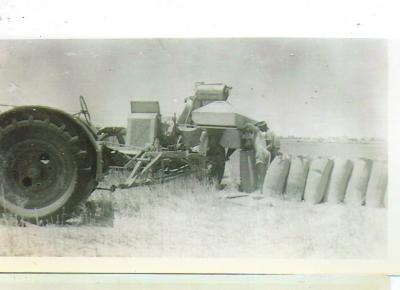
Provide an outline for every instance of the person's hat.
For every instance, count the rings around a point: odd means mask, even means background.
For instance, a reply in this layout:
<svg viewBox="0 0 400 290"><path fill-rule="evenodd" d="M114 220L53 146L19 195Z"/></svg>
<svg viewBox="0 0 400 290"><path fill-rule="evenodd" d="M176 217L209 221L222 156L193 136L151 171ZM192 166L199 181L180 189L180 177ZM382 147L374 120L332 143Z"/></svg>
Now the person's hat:
<svg viewBox="0 0 400 290"><path fill-rule="evenodd" d="M255 125L260 129L263 130L267 130L268 128L268 126L266 122L264 121L259 121L261 122L257 122Z"/></svg>

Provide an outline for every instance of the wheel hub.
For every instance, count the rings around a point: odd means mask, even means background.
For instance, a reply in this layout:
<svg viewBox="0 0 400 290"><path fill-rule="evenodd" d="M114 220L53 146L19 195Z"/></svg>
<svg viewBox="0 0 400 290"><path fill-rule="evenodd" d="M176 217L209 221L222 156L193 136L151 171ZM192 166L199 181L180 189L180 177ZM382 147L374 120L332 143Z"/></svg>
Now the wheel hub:
<svg viewBox="0 0 400 290"><path fill-rule="evenodd" d="M13 148L14 162L10 165L15 177L17 177L19 187L23 190L28 190L30 193L48 188L55 181L58 169L56 162L50 162L50 151L54 151L48 145L40 141L31 140L19 143Z"/></svg>
<svg viewBox="0 0 400 290"><path fill-rule="evenodd" d="M42 140L30 139L17 143L11 147L7 155L6 166L7 166L6 175L6 181L12 189L14 196L23 203L25 207L33 208L37 205L47 200L50 201L56 198L62 192L63 188L69 181L70 177L64 165L66 161L66 156L53 145Z"/></svg>
<svg viewBox="0 0 400 290"><path fill-rule="evenodd" d="M31 166L31 167L27 169L27 177L31 178L32 179L38 178L40 176L41 170L39 167L35 166Z"/></svg>

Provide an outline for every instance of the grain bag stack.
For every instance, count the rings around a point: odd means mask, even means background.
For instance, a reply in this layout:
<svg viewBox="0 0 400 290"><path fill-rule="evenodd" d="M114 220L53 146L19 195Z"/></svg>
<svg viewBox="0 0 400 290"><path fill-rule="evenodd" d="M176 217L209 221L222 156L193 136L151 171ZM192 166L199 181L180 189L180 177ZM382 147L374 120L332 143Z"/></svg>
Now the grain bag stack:
<svg viewBox="0 0 400 290"><path fill-rule="evenodd" d="M354 161L354 166L352 174L346 191L346 195L344 201L347 204L358 205L362 206L365 202L365 197L366 193L372 165L372 161L365 158L361 158Z"/></svg>
<svg viewBox="0 0 400 290"><path fill-rule="evenodd" d="M350 160L339 158L335 158L332 171L328 185L328 188L326 198L327 203L336 204L343 202L344 200L346 190L353 168L353 164Z"/></svg>
<svg viewBox="0 0 400 290"><path fill-rule="evenodd" d="M381 161L374 161L372 168L367 190L366 195L366 206L371 207L383 207L384 203L385 193L387 185L387 162Z"/></svg>
<svg viewBox="0 0 400 290"><path fill-rule="evenodd" d="M282 196L283 194L289 170L290 164L290 159L286 156L280 156L276 157L270 165L266 174L263 190L265 195L275 195Z"/></svg>
<svg viewBox="0 0 400 290"><path fill-rule="evenodd" d="M309 171L307 179L306 184L304 195L304 200L309 203L316 204L321 203L325 194L328 182L332 168L333 164L332 160L325 158L319 157L312 160Z"/></svg>
<svg viewBox="0 0 400 290"><path fill-rule="evenodd" d="M310 159L305 156L292 156L291 161L287 182L285 194L285 199L296 201L301 201L303 198L307 177L310 163Z"/></svg>

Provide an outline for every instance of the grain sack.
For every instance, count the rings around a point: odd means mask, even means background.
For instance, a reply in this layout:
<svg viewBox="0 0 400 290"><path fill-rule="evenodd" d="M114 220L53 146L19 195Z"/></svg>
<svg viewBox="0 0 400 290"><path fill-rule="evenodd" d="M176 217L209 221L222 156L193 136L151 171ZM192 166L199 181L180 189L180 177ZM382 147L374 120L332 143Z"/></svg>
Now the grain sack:
<svg viewBox="0 0 400 290"><path fill-rule="evenodd" d="M257 186L257 179L255 163L255 154L254 150L241 150L240 153L240 190L246 192L246 193L250 193L255 191Z"/></svg>
<svg viewBox="0 0 400 290"><path fill-rule="evenodd" d="M372 161L364 158L360 158L354 162L353 172L352 172L346 192L344 201L346 204L361 205L365 204L365 196L370 175L372 165Z"/></svg>
<svg viewBox="0 0 400 290"><path fill-rule="evenodd" d="M291 158L291 162L288 176L287 181L285 195L285 199L297 201L301 201L303 198L304 191L306 183L310 162L309 158L305 156L294 156Z"/></svg>
<svg viewBox="0 0 400 290"><path fill-rule="evenodd" d="M277 156L270 165L267 171L265 180L263 190L266 195L278 195L282 196L284 189L290 165L290 159L285 156Z"/></svg>
<svg viewBox="0 0 400 290"><path fill-rule="evenodd" d="M379 161L375 161L372 166L370 178L368 184L366 195L366 206L371 207L383 207L384 205L385 192L387 185L387 162Z"/></svg>
<svg viewBox="0 0 400 290"><path fill-rule="evenodd" d="M324 196L326 191L327 185L330 175L333 163L332 160L325 158L320 157L312 160L309 171L307 179L306 184L304 195L304 200L309 203L316 204L322 202Z"/></svg>
<svg viewBox="0 0 400 290"><path fill-rule="evenodd" d="M336 204L343 202L345 195L346 190L353 168L353 164L350 160L339 158L335 158L334 160L332 172L331 174L326 197L326 201L329 203Z"/></svg>

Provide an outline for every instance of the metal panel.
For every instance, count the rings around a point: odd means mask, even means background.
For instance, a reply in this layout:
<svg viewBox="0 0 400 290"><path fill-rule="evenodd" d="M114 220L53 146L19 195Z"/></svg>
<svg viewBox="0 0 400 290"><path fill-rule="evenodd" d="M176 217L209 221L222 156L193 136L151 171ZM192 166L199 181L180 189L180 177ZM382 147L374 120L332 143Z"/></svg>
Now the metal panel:
<svg viewBox="0 0 400 290"><path fill-rule="evenodd" d="M257 122L248 117L236 112L235 108L230 104L226 102L222 101L216 101L198 109L194 110L192 114L192 119L195 124L200 125L218 126L227 127L234 127L239 128L244 126L247 122L253 123Z"/></svg>
<svg viewBox="0 0 400 290"><path fill-rule="evenodd" d="M131 113L155 113L159 114L160 113L159 102L155 101L131 101Z"/></svg>
<svg viewBox="0 0 400 290"><path fill-rule="evenodd" d="M154 141L157 136L158 130L158 114L143 114L138 113L134 114L131 114L128 119L127 141L127 145L139 147L144 147L150 145L152 145Z"/></svg>

